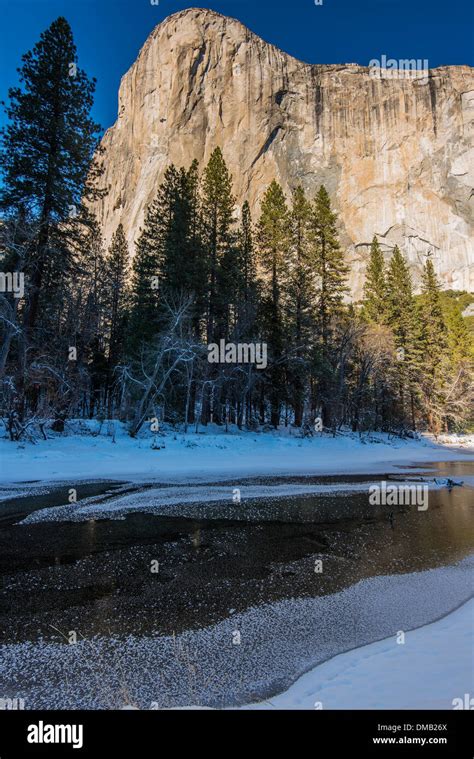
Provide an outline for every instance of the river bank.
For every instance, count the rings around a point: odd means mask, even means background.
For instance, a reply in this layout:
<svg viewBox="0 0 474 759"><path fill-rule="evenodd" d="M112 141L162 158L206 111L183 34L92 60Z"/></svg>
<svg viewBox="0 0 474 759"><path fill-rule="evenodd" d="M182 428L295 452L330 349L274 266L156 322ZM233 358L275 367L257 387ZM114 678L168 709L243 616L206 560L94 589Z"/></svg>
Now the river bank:
<svg viewBox="0 0 474 759"><path fill-rule="evenodd" d="M158 479L162 482L186 483L258 476L358 473L371 473L388 470L393 472L397 466L433 461L473 460L474 436L453 436L445 439L444 444L438 443L429 436L423 436L418 440L402 439L381 433L360 436L350 433L333 437L327 434L302 439L292 428L266 433L240 432L235 428L226 433L224 429L211 425L197 434L168 431L156 437L145 431L141 438L131 439L123 424L116 423L114 435L107 435L107 427L91 421L73 425L68 435L55 435L34 445L30 443L13 443L4 438L0 440L0 481L4 484L33 482L74 482L96 479L147 481Z"/></svg>

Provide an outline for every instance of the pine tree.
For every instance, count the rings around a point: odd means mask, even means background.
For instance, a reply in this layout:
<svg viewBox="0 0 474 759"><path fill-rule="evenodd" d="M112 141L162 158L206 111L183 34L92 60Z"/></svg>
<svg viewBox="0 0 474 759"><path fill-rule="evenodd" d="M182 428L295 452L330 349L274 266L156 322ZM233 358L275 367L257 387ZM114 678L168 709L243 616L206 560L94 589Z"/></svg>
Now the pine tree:
<svg viewBox="0 0 474 759"><path fill-rule="evenodd" d="M348 269L339 242L337 230L337 216L332 210L329 196L324 186L321 186L314 201L311 222L314 266L319 282L316 298L316 309L320 342L320 347L317 365L319 405L322 409L322 420L325 427L333 426L334 416L331 410L334 406L335 395L336 367L333 361L333 356L337 355L335 350L337 338L338 325L344 310L343 304L345 295L348 291L346 284Z"/></svg>
<svg viewBox="0 0 474 759"><path fill-rule="evenodd" d="M202 226L203 240L207 254L207 260L209 276L208 286L207 333L208 344L214 340L228 337L231 319L231 304L235 302L235 280L237 252L233 227L233 217L235 202L232 192L232 179L227 169L221 149L215 148L205 169L202 181Z"/></svg>
<svg viewBox="0 0 474 759"><path fill-rule="evenodd" d="M27 267L30 283L28 302L25 312L25 327L27 339L31 337L36 324L45 278L51 279L51 270L65 276L72 267L71 240L78 240L78 223L82 218L83 202L98 197L95 181L100 172L98 165L91 166L91 160L97 145L99 128L89 117L95 85L77 65L77 55L69 23L61 16L42 34L39 42L22 58L23 64L19 70L20 86L10 89L7 113L10 123L2 132L3 150L0 159L0 164L3 174L3 185L0 195L0 207L7 211L16 211L23 205L33 210L38 226L36 243L31 247Z"/></svg>
<svg viewBox="0 0 474 759"><path fill-rule="evenodd" d="M238 235L239 247L239 267L241 274L241 294L244 302L248 302L252 297L255 288L256 278L256 272L255 257L251 213L249 204L246 200L242 207L242 214L241 223Z"/></svg>
<svg viewBox="0 0 474 759"><path fill-rule="evenodd" d="M442 408L445 429L465 429L466 422L471 428L473 423L474 393L473 368L474 364L474 341L466 320L463 316L461 303L453 298L443 297L443 318L446 328L446 344L445 359L441 370L443 375L443 404Z"/></svg>
<svg viewBox="0 0 474 759"><path fill-rule="evenodd" d="M259 285L257 276L256 255L250 207L248 201L245 201L242 207L241 223L237 235L237 250L238 254L236 275L238 283L237 292L238 311L237 318L237 327L239 335L250 337L253 335L256 323L259 295Z"/></svg>
<svg viewBox="0 0 474 759"><path fill-rule="evenodd" d="M294 422L296 426L301 426L303 419L304 396L308 375L308 361L313 340L315 287L314 286L314 252L310 245L311 204L306 197L303 189L300 185L294 192L292 206L289 217L290 238L289 259L290 268L286 303L288 342L291 352L288 362L289 389L294 412Z"/></svg>
<svg viewBox="0 0 474 759"><path fill-rule="evenodd" d="M193 304L191 312L191 321L195 338L202 337L202 329L204 324L206 311L206 297L208 281L208 273L206 265L206 257L205 244L203 238L203 231L200 188L199 167L197 160L194 160L186 174L186 200L188 207L188 215L187 219L188 229L186 264L185 268L187 273L186 282L188 291L193 294Z"/></svg>
<svg viewBox="0 0 474 759"><path fill-rule="evenodd" d="M127 333L127 354L136 355L145 344L152 341L157 335L159 324L159 294L158 289L159 283L160 261L156 255L156 250L147 246L150 217L147 217L144 228L137 243L135 255L132 266L130 297L130 315Z"/></svg>
<svg viewBox="0 0 474 759"><path fill-rule="evenodd" d="M106 262L102 237L97 220L91 216L88 228L84 230L79 247L74 276L71 280L66 291L65 302L67 306L63 330L67 339L62 345L54 344L51 353L66 358L68 348L76 348L77 360L67 362L69 381L70 385L75 387L78 397L83 396L83 412L90 416L102 409L107 376L106 338L107 284ZM41 324L45 322L46 316L43 308ZM61 336L61 326L57 325L56 333Z"/></svg>
<svg viewBox="0 0 474 759"><path fill-rule="evenodd" d="M387 276L387 286L388 314L389 322L399 346L404 347L408 342L411 335L414 304L412 278L407 264L398 247L395 246L389 265Z"/></svg>
<svg viewBox="0 0 474 759"><path fill-rule="evenodd" d="M189 291L190 269L188 255L188 246L190 234L191 210L187 184L187 172L183 167L177 172L172 168L165 177L166 184L162 185L162 190L166 188L166 210L162 215L159 234L161 238L162 251L161 282L165 293L176 293L182 290Z"/></svg>
<svg viewBox="0 0 474 759"><path fill-rule="evenodd" d="M432 260L429 256L425 264L422 280L422 294L420 300L421 308L421 312L424 324L424 334L426 353L427 357L432 354L432 360L437 362L437 357L432 353L439 353L439 349L445 347L445 338L446 330L443 317L443 312L440 294L440 286L436 276Z"/></svg>
<svg viewBox="0 0 474 759"><path fill-rule="evenodd" d="M175 272L170 270L170 258L167 251L170 241L170 231L174 218L179 179L179 172L172 164L166 171L156 198L148 208L143 226L136 245L136 251L132 266L130 293L130 314L127 333L127 354L136 356L140 354L144 346L151 343L157 337L162 319L162 313L160 309L160 295L164 277L168 284L175 281Z"/></svg>
<svg viewBox="0 0 474 759"><path fill-rule="evenodd" d="M387 291L384 262L384 258L376 236L374 235L370 250L370 259L367 269L364 290L363 316L369 322L378 324L382 324L386 323L387 313Z"/></svg>
<svg viewBox="0 0 474 759"><path fill-rule="evenodd" d="M366 272L366 277L364 287L364 298L361 311L361 317L368 325L365 339L362 343L361 353L362 357L362 372L372 361L376 362L382 352L378 344L380 335L388 339L385 343L387 351L391 336L389 329L384 329L388 319L387 285L384 258L375 234L370 247L370 256ZM373 385L367 380L369 387L357 388L358 397L366 396L367 407L373 406L375 422L377 426L377 419L384 416L383 412L389 405L390 371L385 371L385 377L381 377L378 372L374 371ZM354 430L358 427L359 421L360 409L356 407L353 425Z"/></svg>
<svg viewBox="0 0 474 759"><path fill-rule="evenodd" d="M439 426L443 402L442 395L444 380L443 366L446 360L447 337L440 294L440 288L431 258L428 257L425 264L422 280L422 291L420 299L420 313L422 332L423 390L429 418L430 427L435 428Z"/></svg>
<svg viewBox="0 0 474 759"><path fill-rule="evenodd" d="M447 350L451 366L455 369L463 362L468 362L474 358L473 351L473 342L466 321L462 315L462 310L458 303L451 301L447 301L443 306L443 319L446 329Z"/></svg>
<svg viewBox="0 0 474 759"><path fill-rule="evenodd" d="M331 208L330 198L325 188L321 186L315 199L312 223L316 270L320 283L317 301L320 323L320 329L323 345L327 345L330 338L331 321L336 316L341 313L344 297L348 290L346 281L349 269L344 260L344 255L340 247L337 230L337 217Z"/></svg>
<svg viewBox="0 0 474 759"><path fill-rule="evenodd" d="M267 372L270 387L271 423L275 428L279 426L282 401L284 397L284 368L283 364L284 342L284 316L282 298L282 290L287 277L287 260L289 245L289 214L283 190L274 179L264 196L261 207L261 214L257 229L257 238L260 264L265 276L262 316L272 364ZM264 409L261 408L261 417L263 422Z"/></svg>
<svg viewBox="0 0 474 759"><path fill-rule="evenodd" d="M37 356L41 355L41 366L54 365L58 358L52 352L60 337L62 313L67 309L67 282L74 272L78 244L82 234L82 224L89 220L82 201L92 200L101 194L95 187L95 181L100 173L100 166L90 163L98 142L99 127L89 117L95 85L77 65L77 55L70 27L64 18L58 18L43 34L32 50L24 55L19 73L19 86L9 89L9 103L6 109L9 123L1 134L0 168L3 178L0 194L0 208L8 217L17 216L25 209L35 234L24 250L24 270L27 288L21 315L22 329L18 329L16 341L18 356L15 381L19 417L23 418L29 406L36 408L42 394L51 393L51 376L34 367L35 382L30 382L32 374L30 370ZM52 355L46 360L45 345ZM59 379L61 371L53 375Z"/></svg>
<svg viewBox="0 0 474 759"><path fill-rule="evenodd" d="M178 172L172 165L167 171L153 208L154 217L147 245L150 250L154 246L159 272L161 299L174 298L184 295L192 297L191 318L195 335L199 337L201 322L204 315L207 278L204 244L202 237L201 202L199 191L198 161L194 161L188 170L181 168Z"/></svg>
<svg viewBox="0 0 474 759"><path fill-rule="evenodd" d="M120 360L124 343L124 333L126 313L127 282L129 258L128 246L122 224L119 224L112 238L106 265L108 305L108 312L110 324L109 329L109 342L108 357L111 373Z"/></svg>
<svg viewBox="0 0 474 759"><path fill-rule="evenodd" d="M419 380L420 356L420 322L413 295L413 287L411 275L407 263L396 245L388 266L387 281L387 321L393 333L395 342L397 362L396 381L398 385L399 419L404 426L409 418L414 429L415 425L415 414ZM409 400L409 408L406 407Z"/></svg>

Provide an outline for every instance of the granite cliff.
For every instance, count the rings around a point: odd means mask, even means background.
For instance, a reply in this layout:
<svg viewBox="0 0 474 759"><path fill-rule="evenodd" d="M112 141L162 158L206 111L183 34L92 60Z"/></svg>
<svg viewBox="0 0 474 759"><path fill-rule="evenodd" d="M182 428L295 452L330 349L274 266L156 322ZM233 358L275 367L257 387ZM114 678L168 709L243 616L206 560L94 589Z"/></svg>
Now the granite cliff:
<svg viewBox="0 0 474 759"><path fill-rule="evenodd" d="M297 60L258 37L239 22L209 10L191 9L172 15L152 31L136 61L120 82L118 121L105 133L102 143L108 196L94 206L107 241L121 221L132 249L145 213L170 162L186 166L196 157L203 166L216 146L220 146L231 172L238 205L247 199L256 210L268 183L275 177L288 193L299 183L312 195L322 182L327 188L339 213L341 237L351 269L350 282L354 297L361 295L368 247L375 233L388 257L396 242L410 261L416 278L429 251L444 287L474 290L474 70L467 66L448 66L429 70L427 77L377 78L369 68L357 65L310 65Z"/></svg>

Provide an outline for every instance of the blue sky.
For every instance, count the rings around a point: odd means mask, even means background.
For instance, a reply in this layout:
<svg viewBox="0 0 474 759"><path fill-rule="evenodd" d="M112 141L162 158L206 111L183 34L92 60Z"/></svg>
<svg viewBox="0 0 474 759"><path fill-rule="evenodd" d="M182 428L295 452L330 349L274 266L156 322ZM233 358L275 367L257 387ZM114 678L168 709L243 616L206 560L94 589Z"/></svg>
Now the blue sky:
<svg viewBox="0 0 474 759"><path fill-rule="evenodd" d="M344 0L323 0L323 4L316 6L314 0L216 0L211 3L162 0L156 6L149 0L0 0L0 100L5 100L9 86L16 83L16 71L21 55L33 46L42 31L59 15L65 16L71 24L78 49L80 65L98 79L94 117L105 129L115 121L117 108L117 95L120 79L136 58L139 51L153 27L170 14L188 7L207 7L239 19L260 36L296 57L311 63L330 63L353 62L367 65L370 59L382 57L427 59L430 67L449 64L474 64L474 5L472 0ZM4 123L3 112L0 123Z"/></svg>

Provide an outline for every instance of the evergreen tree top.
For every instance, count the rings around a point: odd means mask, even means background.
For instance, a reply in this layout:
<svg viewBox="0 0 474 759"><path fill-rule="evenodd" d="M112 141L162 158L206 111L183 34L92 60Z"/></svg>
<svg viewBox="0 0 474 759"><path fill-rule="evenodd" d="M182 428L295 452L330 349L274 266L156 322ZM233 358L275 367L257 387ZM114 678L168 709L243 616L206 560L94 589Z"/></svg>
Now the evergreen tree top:
<svg viewBox="0 0 474 759"><path fill-rule="evenodd" d="M97 165L91 167L91 161L98 144L100 128L89 116L96 84L78 65L77 52L69 23L61 16L42 34L32 50L22 56L22 66L18 69L20 86L9 89L9 103L5 109L10 122L1 132L2 150L0 165L4 178L4 184L0 196L0 205L5 209L15 209L25 204L33 212L47 213L49 220L61 220L67 217L71 206L80 206L82 197L91 198L97 197L99 191L92 185L101 171Z"/></svg>

